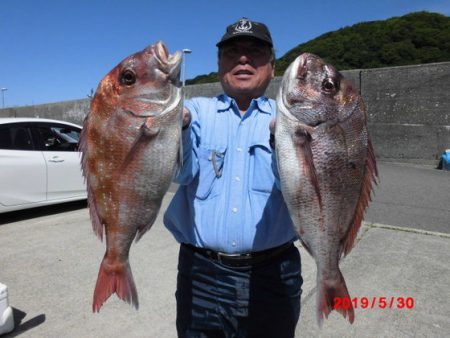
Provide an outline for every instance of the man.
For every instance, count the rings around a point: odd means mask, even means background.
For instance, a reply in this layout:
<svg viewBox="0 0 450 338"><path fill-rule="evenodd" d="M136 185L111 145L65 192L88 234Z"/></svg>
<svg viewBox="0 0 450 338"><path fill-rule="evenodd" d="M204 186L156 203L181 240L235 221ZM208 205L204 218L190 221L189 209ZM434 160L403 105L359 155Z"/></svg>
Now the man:
<svg viewBox="0 0 450 338"><path fill-rule="evenodd" d="M228 27L222 39L217 43L219 75L224 94L213 98L194 98L185 102L185 114L183 131L184 163L176 180L180 186L165 214L164 223L180 244L176 298L177 302L177 329L179 337L294 337L295 327L299 317L302 279L299 253L292 242L297 238L276 180L276 167L269 140L270 136L269 125L275 117L276 106L274 101L265 97L264 93L274 75L275 56L270 32L265 25L244 18Z"/></svg>

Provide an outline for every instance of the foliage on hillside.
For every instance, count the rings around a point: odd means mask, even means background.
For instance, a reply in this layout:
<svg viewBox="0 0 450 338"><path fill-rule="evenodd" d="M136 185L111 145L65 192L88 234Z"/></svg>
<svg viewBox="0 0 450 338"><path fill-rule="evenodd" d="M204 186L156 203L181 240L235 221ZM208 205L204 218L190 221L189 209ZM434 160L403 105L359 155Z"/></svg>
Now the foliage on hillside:
<svg viewBox="0 0 450 338"><path fill-rule="evenodd" d="M361 23L340 29L334 32L327 33L315 39L294 48L277 61L277 74L281 74L296 57L303 52L309 52L319 55L338 69L345 69L372 68L450 61L450 17L438 14L423 12L419 12L386 20Z"/></svg>
<svg viewBox="0 0 450 338"><path fill-rule="evenodd" d="M193 79L187 79L186 81L186 85L195 84L201 84L206 83L219 82L217 72L212 72L207 75L200 75L196 77Z"/></svg>
<svg viewBox="0 0 450 338"><path fill-rule="evenodd" d="M425 12L419 12L380 21L365 22L342 28L336 31L327 33L305 43L298 45L276 61L276 75L282 75L291 62L299 55L304 52L308 52L318 55L340 70L374 68L437 62L450 61L450 17L441 14ZM217 73L213 72L207 75L201 75L185 82L188 84L218 82Z"/></svg>

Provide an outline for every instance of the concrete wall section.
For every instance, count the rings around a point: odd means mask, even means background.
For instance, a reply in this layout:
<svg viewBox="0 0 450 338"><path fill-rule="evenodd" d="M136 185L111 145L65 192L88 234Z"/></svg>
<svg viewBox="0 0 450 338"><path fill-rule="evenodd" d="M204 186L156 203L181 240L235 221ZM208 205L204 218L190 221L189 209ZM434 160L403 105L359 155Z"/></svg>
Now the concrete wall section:
<svg viewBox="0 0 450 338"><path fill-rule="evenodd" d="M361 74L361 91L373 122L411 124L418 124L437 125L441 124L450 125L450 97L449 93L450 83L450 63L375 69L363 70Z"/></svg>
<svg viewBox="0 0 450 338"><path fill-rule="evenodd" d="M450 148L450 126L440 126L420 124L369 123L369 132L371 136L375 151L376 157L388 161L394 161L418 163L433 164L437 162L444 150Z"/></svg>
<svg viewBox="0 0 450 338"><path fill-rule="evenodd" d="M376 156L385 160L414 162L432 162L438 158L439 150L437 145L439 140L437 131L434 126L405 124L369 123L369 132L371 136L375 151Z"/></svg>
<svg viewBox="0 0 450 338"><path fill-rule="evenodd" d="M377 157L386 160L435 164L445 149L450 148L450 97L448 93L450 86L450 62L440 63L388 68L342 71L343 75L352 81L353 85L360 90L366 105L369 119L369 131L372 136L374 146ZM35 116L58 119L81 124L89 109L90 99L78 100L31 106L12 108L0 109L0 117L31 117ZM185 98L200 96L209 97L219 95L222 91L220 83L186 86L185 91ZM266 93L268 97L275 99L281 82L281 76L273 79Z"/></svg>
<svg viewBox="0 0 450 338"><path fill-rule="evenodd" d="M396 161L425 162L433 163L438 160L440 155L445 149L450 147L450 97L447 92L450 87L450 63L433 64L364 70L361 73L361 92L366 104L370 123L370 130L377 156L384 159Z"/></svg>
<svg viewBox="0 0 450 338"><path fill-rule="evenodd" d="M55 119L74 123L82 125L84 118L89 111L90 101L89 99L82 99L78 100L66 101L61 102L37 105L0 109L0 117L35 117Z"/></svg>
<svg viewBox="0 0 450 338"><path fill-rule="evenodd" d="M212 83L196 85L190 85L185 87L185 96L186 98L197 97L201 96L204 97L211 97L216 96L223 92L220 83L216 82L218 83Z"/></svg>
<svg viewBox="0 0 450 338"><path fill-rule="evenodd" d="M437 132L437 143L438 155L440 156L444 150L449 149L450 149L450 125L446 125L444 126L440 126L436 128Z"/></svg>

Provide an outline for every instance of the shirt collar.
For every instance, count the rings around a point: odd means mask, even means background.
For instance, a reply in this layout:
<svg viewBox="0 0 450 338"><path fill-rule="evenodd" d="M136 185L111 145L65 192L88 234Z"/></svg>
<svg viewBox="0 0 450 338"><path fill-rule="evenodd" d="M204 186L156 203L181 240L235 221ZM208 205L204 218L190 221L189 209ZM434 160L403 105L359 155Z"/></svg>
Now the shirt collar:
<svg viewBox="0 0 450 338"><path fill-rule="evenodd" d="M270 115L272 111L272 109L271 104L269 100L266 96L263 96L256 99L256 104L259 110L262 112Z"/></svg>
<svg viewBox="0 0 450 338"><path fill-rule="evenodd" d="M258 110L262 112L270 115L272 110L271 104L269 100L266 96L262 96L260 97L252 100L255 102L254 105ZM229 109L235 102L232 98L225 94L224 94L217 96L217 107L218 111L225 111Z"/></svg>
<svg viewBox="0 0 450 338"><path fill-rule="evenodd" d="M224 94L217 96L217 110L220 111L225 111L229 109L234 101L234 100L225 94Z"/></svg>

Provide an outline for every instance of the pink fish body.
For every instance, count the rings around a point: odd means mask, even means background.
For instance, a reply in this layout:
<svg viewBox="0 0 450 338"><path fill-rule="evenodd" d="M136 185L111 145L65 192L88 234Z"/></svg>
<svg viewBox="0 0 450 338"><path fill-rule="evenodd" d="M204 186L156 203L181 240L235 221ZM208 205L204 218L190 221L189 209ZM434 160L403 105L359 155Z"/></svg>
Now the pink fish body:
<svg viewBox="0 0 450 338"><path fill-rule="evenodd" d="M286 202L292 219L303 245L314 258L317 266L317 318L320 325L333 309L335 298L350 298L347 287L339 266L339 259L350 252L362 222L364 212L369 202L372 187L377 175L376 161L367 128L367 118L363 101L356 89L337 71L317 56L305 53L299 56L285 72L277 99L278 110L275 133L276 151L282 192ZM353 324L354 318L354 310L351 304L348 309L336 309Z"/></svg>
<svg viewBox="0 0 450 338"><path fill-rule="evenodd" d="M112 293L138 308L138 296L128 259L129 250L134 239L138 240L153 224L159 211L162 199L168 188L180 157L180 145L182 114L182 99L179 83L179 74L181 59L180 51L171 56L161 41L137 53L126 58L102 79L92 100L90 111L85 120L80 141L80 149L82 153L82 166L87 185L89 210L94 231L101 240L104 228L106 237L106 252L100 267L93 299L93 311L97 312Z"/></svg>

